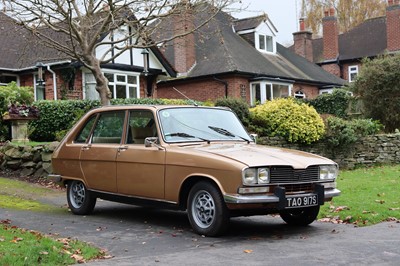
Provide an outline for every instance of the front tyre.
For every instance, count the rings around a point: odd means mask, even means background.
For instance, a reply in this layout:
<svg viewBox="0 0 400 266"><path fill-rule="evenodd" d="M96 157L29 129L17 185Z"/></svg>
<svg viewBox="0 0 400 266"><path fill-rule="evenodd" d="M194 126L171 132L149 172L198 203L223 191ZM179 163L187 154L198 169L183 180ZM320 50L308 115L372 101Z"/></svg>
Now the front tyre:
<svg viewBox="0 0 400 266"><path fill-rule="evenodd" d="M227 229L229 222L228 210L226 206L221 193L217 187L210 183L202 181L193 186L189 193L187 207L188 217L193 230L200 235L211 236L216 236L222 234Z"/></svg>
<svg viewBox="0 0 400 266"><path fill-rule="evenodd" d="M80 215L90 214L93 210L95 206L96 202L96 197L94 197L90 191L88 191L84 183L80 181L75 180L71 181L67 184L67 197L68 205L72 212L72 213Z"/></svg>
<svg viewBox="0 0 400 266"><path fill-rule="evenodd" d="M280 214L281 218L289 225L304 226L311 224L317 217L319 212L320 206L315 206L313 207L289 209L288 209L281 211Z"/></svg>

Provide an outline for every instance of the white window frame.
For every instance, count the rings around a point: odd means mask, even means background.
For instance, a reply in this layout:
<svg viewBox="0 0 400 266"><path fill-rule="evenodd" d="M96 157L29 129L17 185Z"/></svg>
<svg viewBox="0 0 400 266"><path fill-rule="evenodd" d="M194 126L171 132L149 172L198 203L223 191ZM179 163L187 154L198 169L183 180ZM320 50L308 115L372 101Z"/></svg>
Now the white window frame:
<svg viewBox="0 0 400 266"><path fill-rule="evenodd" d="M348 67L348 78L349 82L354 82L356 78L357 77L359 72L359 68L358 65L352 65ZM354 78L352 78L352 75L355 74Z"/></svg>
<svg viewBox="0 0 400 266"><path fill-rule="evenodd" d="M288 92L287 96L290 96L292 91L293 85L294 84L278 82L266 81L258 81L256 82L251 82L250 85L250 99L251 103L249 103L253 106L256 104L253 99L254 97L253 85L258 84L260 85L260 90L261 104L265 103L268 100L272 100L275 98L279 98L281 97L277 96L274 97L273 92L273 87L274 85L278 85L287 86L288 88ZM272 98L268 99L268 94L267 89L269 90L269 94Z"/></svg>
<svg viewBox="0 0 400 266"><path fill-rule="evenodd" d="M320 89L319 91L319 95L326 94L331 94L332 93L334 89L332 88L328 89Z"/></svg>
<svg viewBox="0 0 400 266"><path fill-rule="evenodd" d="M37 92L38 87L37 89L38 81L38 73L36 73L32 76L34 76L34 100L37 101L42 99L38 99L37 95L38 91ZM45 82L43 80L43 100L47 99L46 98Z"/></svg>
<svg viewBox="0 0 400 266"><path fill-rule="evenodd" d="M264 33L256 33L255 43L256 49L262 52L267 53L275 53L276 51L276 44L274 36L269 35ZM272 46L273 47L269 47L273 50L268 50L268 44L267 37L271 38ZM260 46L260 39L263 38L265 47L262 49Z"/></svg>
<svg viewBox="0 0 400 266"><path fill-rule="evenodd" d="M123 72L114 70L104 69L101 71L105 74L110 74L114 76L114 81L110 82L110 80L108 84L113 96L113 99L116 99L117 94L116 93L116 87L119 85L125 85L125 98L130 98L130 96L129 92L130 88L136 88L136 95L134 95L134 98L140 98L140 73L130 72ZM136 84L130 83L128 83L128 76L132 76L136 78ZM125 81L117 81L117 76L123 76L125 79ZM93 83L88 84L86 80L84 80L84 87L91 84L93 85ZM86 100L86 94L85 92L84 97Z"/></svg>

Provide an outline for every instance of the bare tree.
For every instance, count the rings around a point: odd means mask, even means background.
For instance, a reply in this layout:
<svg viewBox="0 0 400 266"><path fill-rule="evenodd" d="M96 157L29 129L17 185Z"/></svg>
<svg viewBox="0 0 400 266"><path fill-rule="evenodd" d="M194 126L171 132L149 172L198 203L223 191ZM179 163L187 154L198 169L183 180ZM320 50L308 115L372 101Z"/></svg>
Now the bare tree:
<svg viewBox="0 0 400 266"><path fill-rule="evenodd" d="M315 34L319 34L322 24L322 19L324 15L324 11L332 7L335 9L338 20L340 32L345 32L360 24L367 19L384 15L385 14L386 0L303 0L301 15L305 17L308 28Z"/></svg>
<svg viewBox="0 0 400 266"><path fill-rule="evenodd" d="M3 10L37 37L38 41L49 47L61 52L70 58L79 61L93 73L96 81L96 89L100 96L102 105L110 105L111 93L108 87L108 82L101 70L101 65L111 62L127 50L134 48L146 48L159 45L194 32L204 25L222 9L237 1L234 0L120 0L5 0ZM203 21L195 27L189 27L174 34L165 35L166 37L157 39L151 38L154 32L158 30L163 19L173 16L182 16L189 8L194 16L197 12L202 13ZM112 32L118 32L115 38L102 39ZM97 54L101 45L102 54ZM203 15L207 7L207 17ZM121 30L123 25L125 30Z"/></svg>

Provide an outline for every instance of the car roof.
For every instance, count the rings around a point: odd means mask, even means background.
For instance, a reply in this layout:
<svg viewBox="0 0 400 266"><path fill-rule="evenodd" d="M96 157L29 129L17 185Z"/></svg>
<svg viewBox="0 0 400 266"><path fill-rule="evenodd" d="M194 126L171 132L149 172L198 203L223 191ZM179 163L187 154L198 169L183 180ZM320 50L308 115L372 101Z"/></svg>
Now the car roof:
<svg viewBox="0 0 400 266"><path fill-rule="evenodd" d="M215 109L230 110L229 108L225 107L215 107L205 106L185 105L147 105L137 104L134 104L130 105L114 105L102 106L91 110L95 112L102 111L123 110L145 109L149 109L158 110L174 108L190 108L211 109Z"/></svg>

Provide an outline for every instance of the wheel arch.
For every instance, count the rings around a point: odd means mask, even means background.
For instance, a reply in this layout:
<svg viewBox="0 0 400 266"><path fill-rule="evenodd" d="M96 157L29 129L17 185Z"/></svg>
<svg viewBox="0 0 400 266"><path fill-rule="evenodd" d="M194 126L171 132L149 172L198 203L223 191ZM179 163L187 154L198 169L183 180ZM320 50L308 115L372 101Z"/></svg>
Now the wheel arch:
<svg viewBox="0 0 400 266"><path fill-rule="evenodd" d="M224 194L220 184L214 179L212 177L199 175L194 175L187 178L186 178L181 187L179 195L179 200L178 205L181 210L186 210L186 205L190 190L195 184L201 181L209 182L210 183L214 185L221 193L222 194Z"/></svg>

